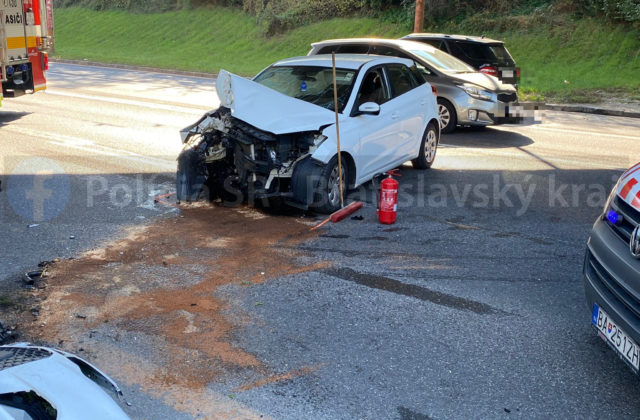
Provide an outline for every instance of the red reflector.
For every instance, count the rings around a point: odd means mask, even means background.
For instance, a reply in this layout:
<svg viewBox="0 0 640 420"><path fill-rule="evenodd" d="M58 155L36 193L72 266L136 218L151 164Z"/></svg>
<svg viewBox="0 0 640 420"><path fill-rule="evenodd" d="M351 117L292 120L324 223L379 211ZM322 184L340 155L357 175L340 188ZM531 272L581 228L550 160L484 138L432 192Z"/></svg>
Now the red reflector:
<svg viewBox="0 0 640 420"><path fill-rule="evenodd" d="M517 67L516 70L516 77L519 78L521 77L521 71L520 67Z"/></svg>
<svg viewBox="0 0 640 420"><path fill-rule="evenodd" d="M485 67L481 67L479 71L482 73L493 76L497 77L498 75L498 70L496 67L488 66L483 66Z"/></svg>
<svg viewBox="0 0 640 420"><path fill-rule="evenodd" d="M437 98L437 88L433 85L431 85L432 92Z"/></svg>
<svg viewBox="0 0 640 420"><path fill-rule="evenodd" d="M43 53L43 70L49 70L49 60L48 55L47 53Z"/></svg>

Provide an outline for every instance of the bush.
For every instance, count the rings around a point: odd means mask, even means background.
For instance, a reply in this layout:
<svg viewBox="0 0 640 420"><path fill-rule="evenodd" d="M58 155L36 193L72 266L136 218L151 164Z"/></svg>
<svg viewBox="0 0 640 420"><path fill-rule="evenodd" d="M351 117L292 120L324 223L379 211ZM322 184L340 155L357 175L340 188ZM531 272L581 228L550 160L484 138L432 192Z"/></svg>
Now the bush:
<svg viewBox="0 0 640 420"><path fill-rule="evenodd" d="M640 2L637 0L586 0L586 7L591 10L600 13L604 13L609 18L615 20L621 20L629 22L635 22L640 21Z"/></svg>

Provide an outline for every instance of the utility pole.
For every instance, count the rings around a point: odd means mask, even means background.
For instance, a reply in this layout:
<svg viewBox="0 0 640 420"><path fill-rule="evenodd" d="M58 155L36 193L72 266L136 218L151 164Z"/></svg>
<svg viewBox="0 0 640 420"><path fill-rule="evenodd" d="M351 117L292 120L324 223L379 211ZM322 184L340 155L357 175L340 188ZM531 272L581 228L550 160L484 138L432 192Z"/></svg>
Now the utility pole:
<svg viewBox="0 0 640 420"><path fill-rule="evenodd" d="M424 12L424 10L425 0L416 0L415 18L414 25L414 32L423 32Z"/></svg>

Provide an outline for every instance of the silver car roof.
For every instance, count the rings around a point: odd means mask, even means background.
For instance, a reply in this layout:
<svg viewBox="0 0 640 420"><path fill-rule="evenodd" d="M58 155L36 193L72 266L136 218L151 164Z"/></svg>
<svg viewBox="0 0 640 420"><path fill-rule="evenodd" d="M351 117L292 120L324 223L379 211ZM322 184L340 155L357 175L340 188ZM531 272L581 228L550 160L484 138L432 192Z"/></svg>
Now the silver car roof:
<svg viewBox="0 0 640 420"><path fill-rule="evenodd" d="M409 66L413 66L413 60L403 58L388 56L361 54L336 54L335 59L337 68L357 70L366 64L370 63L377 64L399 63ZM288 66L292 65L299 66L307 66L332 67L332 56L328 54L321 55L294 57L281 60L273 64L273 66Z"/></svg>

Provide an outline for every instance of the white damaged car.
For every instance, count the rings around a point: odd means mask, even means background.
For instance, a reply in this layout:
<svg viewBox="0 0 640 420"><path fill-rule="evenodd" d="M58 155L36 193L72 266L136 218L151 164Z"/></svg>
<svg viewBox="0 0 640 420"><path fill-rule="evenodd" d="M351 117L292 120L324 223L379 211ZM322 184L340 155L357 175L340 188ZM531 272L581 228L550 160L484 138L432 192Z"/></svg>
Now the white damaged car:
<svg viewBox="0 0 640 420"><path fill-rule="evenodd" d="M123 420L130 419L111 396L104 391L111 392L115 398L121 398L122 394L116 383L95 367L77 356L55 349L30 345L25 343L0 346L0 420L31 419L47 420L66 419Z"/></svg>
<svg viewBox="0 0 640 420"><path fill-rule="evenodd" d="M340 208L336 124L332 62L331 56L319 55L286 59L271 65L251 80L223 71L219 74L216 87L221 106L207 113L197 122L181 131L184 147L178 158L177 197L179 201L193 201L204 195L211 200L220 199L229 204L238 204L246 200L281 200L290 205L305 209L312 207L321 212L331 212ZM341 161L344 172L343 183L344 190L357 187L379 174L409 161L418 169L427 169L434 163L440 134L435 94L412 60L371 55L338 55L336 59L336 78Z"/></svg>

